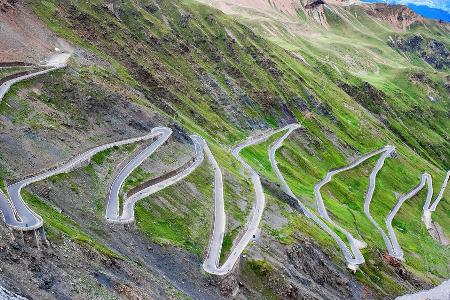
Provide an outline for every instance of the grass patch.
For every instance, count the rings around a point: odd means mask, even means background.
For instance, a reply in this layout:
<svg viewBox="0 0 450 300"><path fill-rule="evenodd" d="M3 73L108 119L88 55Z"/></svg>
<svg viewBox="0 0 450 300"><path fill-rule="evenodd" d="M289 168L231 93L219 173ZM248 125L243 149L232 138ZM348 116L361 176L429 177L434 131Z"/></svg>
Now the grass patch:
<svg viewBox="0 0 450 300"><path fill-rule="evenodd" d="M185 179L190 185L181 183L171 186L137 203L135 210L137 225L141 231L154 241L160 244L168 244L185 248L201 258L208 244L211 223L198 220L210 220L212 212L212 190L211 183L213 179L205 162L196 170ZM190 186L195 186L195 193L191 190Z"/></svg>
<svg viewBox="0 0 450 300"><path fill-rule="evenodd" d="M100 165L104 163L104 162L113 152L118 150L119 148L118 146L114 146L112 147L107 149L103 151L99 152L92 156L92 161L93 161L98 165Z"/></svg>
<svg viewBox="0 0 450 300"><path fill-rule="evenodd" d="M273 267L265 260L248 260L247 262L251 270L259 277L264 277L268 275L272 270L273 272Z"/></svg>
<svg viewBox="0 0 450 300"><path fill-rule="evenodd" d="M220 263L222 263L228 258L228 254L229 254L233 246L233 242L238 235L241 228L237 226L234 230L226 232L224 236L220 255Z"/></svg>
<svg viewBox="0 0 450 300"><path fill-rule="evenodd" d="M266 299L274 299L280 299L270 287L270 283L266 281L272 269L268 262L264 260L245 260L245 262L241 272L242 278L253 287Z"/></svg>
<svg viewBox="0 0 450 300"><path fill-rule="evenodd" d="M126 179L123 186L123 189L125 192L135 187L140 185L150 178L152 174L150 173L145 172L143 168L141 167L137 167Z"/></svg>
<svg viewBox="0 0 450 300"><path fill-rule="evenodd" d="M88 245L103 255L116 259L124 259L124 257L118 254L104 245L97 241L82 230L78 224L67 216L61 213L42 201L36 196L24 190L22 194L25 201L33 210L43 218L46 228L52 228L46 232L48 232L48 237L50 240L57 239L57 235L62 233L66 235L75 242L81 245Z"/></svg>

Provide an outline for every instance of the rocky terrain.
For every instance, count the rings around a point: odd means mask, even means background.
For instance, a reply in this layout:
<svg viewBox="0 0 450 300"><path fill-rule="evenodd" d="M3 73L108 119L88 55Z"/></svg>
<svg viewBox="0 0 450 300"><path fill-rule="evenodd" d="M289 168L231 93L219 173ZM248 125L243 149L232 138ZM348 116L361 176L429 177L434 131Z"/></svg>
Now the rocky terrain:
<svg viewBox="0 0 450 300"><path fill-rule="evenodd" d="M390 46L404 53L410 53L414 55L417 55L427 63L436 69L440 70L447 69L450 65L450 52L446 45L439 41L432 39L425 39L418 35L414 35L409 37L405 40L401 38L392 38L389 43Z"/></svg>
<svg viewBox="0 0 450 300"><path fill-rule="evenodd" d="M386 5L377 3L372 5L367 6L369 15L371 15L377 18L390 23L395 28L405 31L412 25L416 23L422 23L426 20L412 11L412 10L405 6L401 5Z"/></svg>
<svg viewBox="0 0 450 300"><path fill-rule="evenodd" d="M21 1L9 0L2 0L0 3L0 9L2 16L2 26L0 29L0 33L2 37L2 48L0 53L2 58L2 62L13 61L17 61L33 63L38 63L43 59L51 54L55 47L61 47L62 40L58 40L57 36L31 12L23 8Z"/></svg>
<svg viewBox="0 0 450 300"><path fill-rule="evenodd" d="M381 224L397 198L415 186L422 172L430 172L438 185L450 165L449 27L420 18L402 6L355 4L345 1L246 1L84 1L72 0L22 1L0 0L0 83L32 69L55 52L67 51L72 54L65 68L14 85L0 103L0 188L49 168L95 146L145 134L158 125L171 127L175 134L127 178L122 191L124 195L184 167L193 158L193 147L187 135L197 133L206 139L223 172L227 219L222 258L226 257L243 230L254 201L253 187L229 149L252 134L298 122L303 127L291 135L277 155L279 166L295 194L311 209L317 209L312 190L327 172L387 144L395 144L400 155L381 170L371 210ZM262 176L266 204L258 236L249 244L231 274L216 277L201 270L212 230L214 172L207 161L184 180L137 203L135 225L108 224L104 218L108 189L119 168L148 144L144 142L103 151L74 170L36 183L21 192L28 205L44 219L45 239L36 239L32 231L21 233L1 225L0 257L0 297L44 299L386 299L432 287L450 277L448 238L450 231L448 190L433 216L434 240L420 220L425 191L406 203L393 222L406 256L403 262L388 256L382 239L363 215L363 200L374 159L339 176L323 189L324 198L333 219L369 245L363 250L366 262L354 273L347 269L345 260L335 242L301 212L293 199L282 191L266 155L272 140L244 150L242 155Z"/></svg>

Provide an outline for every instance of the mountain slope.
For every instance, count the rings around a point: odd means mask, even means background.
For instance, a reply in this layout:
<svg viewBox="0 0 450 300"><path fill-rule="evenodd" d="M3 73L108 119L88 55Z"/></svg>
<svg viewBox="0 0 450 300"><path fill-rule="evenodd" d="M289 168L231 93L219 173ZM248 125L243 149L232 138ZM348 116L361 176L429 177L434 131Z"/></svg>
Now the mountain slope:
<svg viewBox="0 0 450 300"><path fill-rule="evenodd" d="M242 8L243 15L228 16L215 9L193 1L67 1L31 1L26 4L49 28L72 45L74 52L68 68L15 86L0 104L1 126L1 175L9 182L43 169L95 145L149 132L155 126L169 125L177 131L176 137L158 153L134 172L126 186L131 188L182 165L190 159L192 149L186 138L186 133L198 133L206 139L224 172L226 207L228 217L224 248L226 254L242 229L253 202L252 187L227 149L257 131L298 121L305 127L292 135L280 151L279 164L293 190L311 209L315 208L313 186L330 170L347 164L356 157L389 144L396 144L399 157L388 162L380 175L372 209L380 224L397 199L392 192L405 193L417 184L420 174L425 171L432 173L437 188L450 162L448 133L449 123L448 67L429 63L445 61L445 52L434 58L435 48L448 49L448 29L435 24L410 24L399 28L372 15L367 7L318 4L297 9L295 1L245 2L247 6L257 5L262 14L253 14ZM405 263L392 262L385 255L385 245L363 213L363 199L373 161L337 177L326 189L325 201L334 218L344 227L370 245L364 251L367 261L354 276L346 271L344 259L331 238L312 222L291 208L273 183L278 181L267 163L267 147L271 142L246 150L243 154L265 177L268 206L263 216L261 237L251 244L234 273L226 278L211 278L201 272L201 265L209 239L213 206L212 192L213 170L206 162L186 180L143 201L136 209L137 225L126 230L105 224L103 214L108 186L117 168L136 148L118 149L78 170L37 184L29 189L29 203L47 221L45 226L54 251L41 260L71 262L63 256L66 250L87 265L73 266L73 276L79 279L76 289L57 284L37 285L32 280L40 273L30 267L40 251L23 254L28 258L24 263L15 261L16 252L7 254L9 280L2 277L15 291L25 293L25 287L33 289L29 296L49 297L54 290L72 297L79 289L85 297L93 294L92 285L100 284L102 292L117 298L125 288L116 285L123 280L132 292L157 290L160 281L163 288L150 297L178 297L183 294L196 298L217 298L236 294L240 297L259 298L381 298L429 287L449 277L449 250L431 238L420 220L424 193L405 205L395 222L406 254ZM448 191L434 217L449 235L448 196ZM111 256L102 272L109 280L93 273L98 263L85 261L92 255L103 261L102 251ZM421 36L420 48L409 40L415 36ZM143 272L143 276L132 276L137 268ZM14 284L17 277L30 279Z"/></svg>

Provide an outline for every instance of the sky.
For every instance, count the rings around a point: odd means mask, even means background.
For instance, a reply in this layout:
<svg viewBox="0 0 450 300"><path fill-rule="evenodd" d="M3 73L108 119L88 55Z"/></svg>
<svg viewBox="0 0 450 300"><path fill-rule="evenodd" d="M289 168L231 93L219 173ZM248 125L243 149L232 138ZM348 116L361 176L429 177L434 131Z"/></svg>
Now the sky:
<svg viewBox="0 0 450 300"><path fill-rule="evenodd" d="M395 0L395 2L403 4L407 4L422 5L427 6L432 8L436 8L450 12L450 0Z"/></svg>
<svg viewBox="0 0 450 300"><path fill-rule="evenodd" d="M379 2L401 4L406 5L418 14L428 18L443 20L449 22L450 22L450 0L362 0L368 2Z"/></svg>
<svg viewBox="0 0 450 300"><path fill-rule="evenodd" d="M431 8L435 8L439 9L444 10L450 13L450 0L381 0L378 2L385 2L403 4L407 5L408 4L420 5L427 6Z"/></svg>

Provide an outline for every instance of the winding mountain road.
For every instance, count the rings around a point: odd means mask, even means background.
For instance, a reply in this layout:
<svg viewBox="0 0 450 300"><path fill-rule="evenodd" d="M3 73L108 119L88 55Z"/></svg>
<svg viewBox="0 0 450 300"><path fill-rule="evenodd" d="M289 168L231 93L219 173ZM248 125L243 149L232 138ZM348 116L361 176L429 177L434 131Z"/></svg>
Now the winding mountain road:
<svg viewBox="0 0 450 300"><path fill-rule="evenodd" d="M48 60L46 64L40 66L43 67L47 67L47 69L29 74L18 77L7 81L0 86L0 103L7 92L8 92L11 86L19 82L41 75L60 69L66 67L66 64L71 55L70 53L58 53L53 56Z"/></svg>
<svg viewBox="0 0 450 300"><path fill-rule="evenodd" d="M151 134L151 138L159 136L157 140L149 145L144 150L139 153L127 163L115 178L112 183L109 190L106 212L105 216L106 220L111 222L120 220L120 211L119 194L122 186L127 177L145 160L155 152L163 143L167 141L172 134L172 129L165 127L161 127L152 129Z"/></svg>
<svg viewBox="0 0 450 300"><path fill-rule="evenodd" d="M376 185L376 178L379 172L382 168L387 157L395 157L395 147L389 145L375 152L377 154L382 153L370 175L369 182L369 187L365 197L364 207L364 211L366 216L379 232L383 239L385 243L388 252L390 256L395 256L397 252L397 248L393 247L391 241L382 228L378 223L373 217L370 212L370 204L372 200Z"/></svg>
<svg viewBox="0 0 450 300"><path fill-rule="evenodd" d="M318 211L322 218L323 218L344 234L348 239L351 249L355 256L355 263L360 264L364 262L365 260L360 250L361 249L367 246L366 243L355 238L346 230L333 221L329 216L324 203L320 190L325 184L329 183L334 175L355 168L372 157L384 152L388 154L396 149L391 146L387 146L383 148L367 154L359 158L347 166L333 170L326 174L324 179L315 185L314 190L315 197L318 207ZM369 206L375 186L375 178L378 171L381 167L384 160L379 160L375 168L375 172L372 172L365 204L365 210L367 215L371 218L369 210Z"/></svg>
<svg viewBox="0 0 450 300"><path fill-rule="evenodd" d="M407 193L399 198L396 204L392 209L386 218L385 222L388 230L390 239L394 248L394 252L393 256L399 259L403 260L404 254L400 246L394 230L392 224L393 219L400 209L404 202L413 197L423 189L426 184L427 188L427 196L425 202L423 206L423 214L422 219L426 225L427 229L430 229L432 220L430 215L435 211L438 204L443 197L444 192L449 181L450 171L447 173L437 197L431 205L431 203L434 193L431 174L426 173L422 174L420 182L417 186Z"/></svg>
<svg viewBox="0 0 450 300"><path fill-rule="evenodd" d="M233 148L232 154L242 165L252 182L255 195L255 201L240 238L234 245L229 256L220 267L220 258L226 227L226 218L224 200L223 175L219 165L204 139L196 135L191 136L195 150L195 159L187 168L171 177L156 183L137 192L124 199L122 213L120 209L119 195L127 177L171 137L172 129L165 127L155 127L150 133L140 137L132 138L106 144L88 150L54 168L7 186L7 195L0 189L0 210L5 222L9 227L24 231L37 229L43 226L43 219L26 204L21 194L22 189L34 183L62 173L67 173L96 154L109 148L157 138L157 139L131 159L120 171L112 183L108 195L105 218L108 222L124 224L131 223L135 220L134 210L137 202L184 179L201 165L205 154L214 171L214 222L211 238L203 267L206 272L217 275L225 275L230 273L244 250L257 233L265 206L265 198L259 174L240 156L241 149L267 141L272 135L288 130L285 134L269 147L269 159L283 190L296 201L307 217L311 219L336 241L344 255L350 269L355 270L358 265L366 262L360 250L367 245L359 240L331 219L326 208L320 191L322 187L331 181L334 175L354 168L376 155L381 155L370 175L368 188L364 202L364 213L382 236L390 256L403 259L404 255L392 225L393 220L403 204L427 187L427 195L423 208L423 220L427 228L431 227L431 216L442 199L450 177L450 171L448 171L436 198L432 204L433 193L432 176L427 173L422 174L420 183L410 191L399 198L385 220L388 235L370 214L370 205L375 191L377 175L384 165L386 158L395 156L395 147L389 145L363 156L346 166L328 172L323 180L314 186L314 193L320 217L307 208L291 190L279 169L276 159L276 152L293 131L301 127L299 124L291 124L277 130L272 130L258 136L254 136ZM70 53L57 53L41 66L47 69L18 77L7 81L0 86L0 102L13 85L19 82L66 67L67 62L71 55ZM426 298L449 299L450 280L429 291L423 291L413 295L406 295L396 299L421 299ZM334 230L326 222L343 233L347 238L350 248Z"/></svg>
<svg viewBox="0 0 450 300"><path fill-rule="evenodd" d="M112 147L133 143L158 137L159 138L130 160L114 179L109 192L105 218L109 222L126 224L134 221L134 209L136 202L180 181L191 173L203 162L205 153L213 168L215 176L214 189L214 197L215 207L213 232L203 268L207 272L218 275L225 275L231 271L245 248L257 233L265 205L265 199L260 178L256 171L241 158L240 151L246 147L264 142L274 134L287 130L288 131L269 148L269 160L285 192L295 199L307 217L314 221L338 243L348 263L349 268L355 270L357 266L365 261L360 249L366 246L364 242L355 238L347 231L334 222L329 216L320 191L323 186L331 181L333 176L356 167L375 155L382 154L370 175L369 186L364 203L364 213L382 236L390 255L403 260L403 254L392 226L392 221L404 202L414 196L428 184L427 198L423 207L423 220L427 227L431 228L431 215L442 198L450 177L450 171L448 172L437 197L431 205L433 191L431 175L426 173L422 175L419 185L400 198L385 220L388 236L370 213L370 205L375 190L377 174L383 166L386 158L395 154L395 147L387 145L383 148L365 155L348 165L329 172L324 179L315 185L314 193L319 215L330 224L339 230L347 237L351 250L329 225L307 208L295 195L289 187L279 169L275 158L276 152L282 145L285 139L295 130L300 128L300 124L291 124L277 130L272 130L256 137L251 137L233 149L232 154L242 165L249 174L254 187L255 202L245 227L245 231L240 239L235 245L224 264L219 266L220 255L226 226L222 172L207 144L201 137L195 135L191 136L195 149L195 160L191 165L181 172L167 179L147 187L124 199L122 215L120 211L119 194L122 186L127 177L162 145L168 140L172 133L172 129L165 127L156 127L147 135L102 145L87 151L53 169L7 186L8 196L0 189L0 210L6 223L9 227L21 230L35 230L43 225L43 219L30 209L21 197L21 190L31 184L61 173L66 173L99 152ZM42 67L49 67L45 70L11 79L0 86L0 102L13 84L66 67L70 53L58 53L51 58Z"/></svg>
<svg viewBox="0 0 450 300"><path fill-rule="evenodd" d="M244 148L261 143L265 141L275 134L284 131L285 128L275 130L271 130L259 136L252 136L242 143L232 149L232 154L241 164L249 174L253 185L255 196L255 201L248 219L245 225L245 229L239 241L235 243L230 254L222 266L219 266L221 250L226 228L226 216L225 212L222 173L219 166L207 144L204 141L203 148L206 155L213 168L215 176L214 187L214 199L215 205L213 230L210 241L207 255L203 264L203 268L206 272L217 275L225 275L232 271L233 268L243 251L250 241L254 238L258 231L259 226L265 206L265 198L260 178L257 172L248 164L244 160L239 154Z"/></svg>
<svg viewBox="0 0 450 300"><path fill-rule="evenodd" d="M449 181L450 177L450 170L449 170L446 175L444 179L439 192L438 195L435 200L431 205L427 207L427 202L425 202L424 209L424 214L423 216L425 224L427 227L427 229L430 229L432 220L431 219L431 213L435 211L437 207L437 206L443 197L444 193Z"/></svg>
<svg viewBox="0 0 450 300"><path fill-rule="evenodd" d="M139 137L127 139L102 145L89 150L54 168L39 174L10 185L7 187L8 197L0 190L0 208L5 222L9 227L20 230L33 230L42 227L43 221L41 217L31 210L21 196L21 190L25 187L33 183L44 180L52 176L63 173L67 173L83 162L88 160L94 155L100 152L113 147L134 143L152 138L156 135L152 131L152 133Z"/></svg>
<svg viewBox="0 0 450 300"><path fill-rule="evenodd" d="M151 195L163 189L176 183L189 175L201 164L204 159L203 151L202 150L204 142L202 138L196 135L190 135L195 147L195 158L192 164L181 172L169 178L145 188L129 196L127 199L125 194L124 196L122 214L120 212L119 194L125 180L141 163L155 152L172 134L172 129L165 127L159 127L152 130L153 136L160 135L159 139L148 146L136 156L121 170L112 183L108 197L107 207L105 217L108 222L122 224L126 224L134 222L135 218L134 211L135 205L138 201Z"/></svg>
<svg viewBox="0 0 450 300"><path fill-rule="evenodd" d="M34 213L23 201L20 196L20 190L24 185L15 184L7 188L8 194L13 197L7 197L4 192L0 190L0 209L4 219L8 226L19 229L25 229L29 228L32 229L41 227L43 222L41 217ZM67 61L71 55L70 53L58 53L51 57L46 64L42 65L44 67L48 67L48 69L18 77L7 81L0 86L0 104L5 95L15 83L48 73L66 66Z"/></svg>
<svg viewBox="0 0 450 300"><path fill-rule="evenodd" d="M306 216L314 221L337 242L343 252L348 263L348 267L354 270L358 264L364 263L364 258L359 249L362 242L355 240L348 232L344 231L333 222L329 217L320 193L320 188L331 180L333 175L356 167L368 159L382 153L370 175L368 190L365 197L364 208L365 213L368 218L381 234L385 242L389 255L403 260L403 253L399 244L392 226L392 221L402 204L423 189L426 182L428 185L428 194L423 209L423 219L428 229L431 227L431 214L436 208L442 198L450 177L450 171L448 171L435 201L431 205L431 200L433 196L432 177L427 173L423 174L420 184L407 194L399 198L397 203L386 218L386 225L388 230L389 236L383 230L370 213L370 204L374 194L377 174L383 166L387 157L396 157L395 147L389 145L363 156L348 166L338 169L329 172L324 179L315 186L315 193L319 214L326 220L334 226L342 230L349 240L352 251L348 249L345 243L330 227L307 208L295 195L289 187L278 167L275 157L276 152L282 145L285 139L296 129L301 125L293 124L282 129L289 129L287 133L273 144L268 152L272 167L278 178L284 191L293 198L297 200L298 205L302 208Z"/></svg>
<svg viewBox="0 0 450 300"><path fill-rule="evenodd" d="M300 206L303 206L302 205L295 195L291 190L287 184L278 167L275 156L276 156L276 152L282 145L285 139L288 138L291 133L295 130L302 127L298 124L292 124L285 127L284 126L284 130L288 130L282 137L273 143L269 149L269 157L271 164L271 165L277 176L281 184L283 190L290 196L298 201ZM311 216L305 211L306 216L310 218Z"/></svg>
<svg viewBox="0 0 450 300"><path fill-rule="evenodd" d="M341 249L348 264L348 268L352 270L356 270L356 266L365 262L364 258L357 247L356 250L352 247L352 250L348 249L346 243L337 235L335 231L328 226L324 221L308 209L298 198L292 191L285 180L284 177L278 167L276 160L276 152L282 145L285 139L295 130L301 127L299 124L293 124L285 127L284 129L289 129L286 133L270 147L269 153L269 157L272 167L275 172L283 190L290 196L295 199L305 214L305 216L311 219L335 240Z"/></svg>

